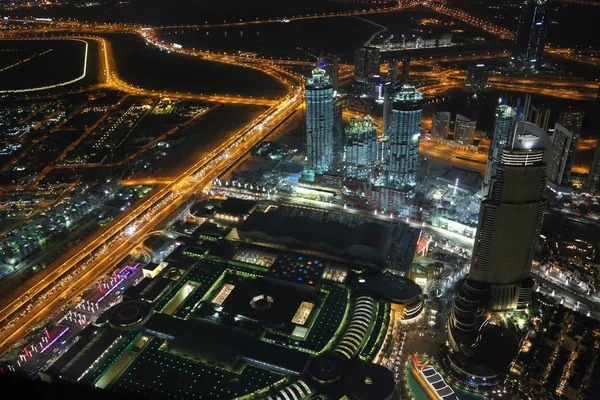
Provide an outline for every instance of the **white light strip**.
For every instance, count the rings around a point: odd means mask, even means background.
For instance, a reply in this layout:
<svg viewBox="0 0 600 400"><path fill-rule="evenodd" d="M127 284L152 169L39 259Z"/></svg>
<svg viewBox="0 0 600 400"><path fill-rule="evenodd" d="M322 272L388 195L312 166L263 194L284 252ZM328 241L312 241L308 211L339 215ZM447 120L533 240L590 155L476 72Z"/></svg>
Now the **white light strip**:
<svg viewBox="0 0 600 400"><path fill-rule="evenodd" d="M78 39L68 39L50 38L45 39L2 39L5 40L66 40L77 41L81 42L85 44L85 50L83 66L83 70L82 74L78 77L74 79L60 83L52 85L40 87L23 89L14 89L0 90L0 93L21 93L37 91L46 90L68 85L76 82L83 79L87 74L88 48L88 42L84 40Z"/></svg>

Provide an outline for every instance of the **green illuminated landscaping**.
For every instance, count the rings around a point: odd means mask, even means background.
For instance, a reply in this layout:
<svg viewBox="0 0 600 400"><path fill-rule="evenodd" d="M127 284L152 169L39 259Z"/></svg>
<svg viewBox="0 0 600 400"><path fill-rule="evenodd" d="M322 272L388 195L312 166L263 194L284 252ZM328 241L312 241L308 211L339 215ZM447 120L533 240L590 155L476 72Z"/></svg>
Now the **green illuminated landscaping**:
<svg viewBox="0 0 600 400"><path fill-rule="evenodd" d="M160 350L163 341L155 340L150 343L112 387L116 392L136 394L146 396L163 396L175 399L228 399L246 395L268 387L274 388L286 377L278 374L247 365L239 375L175 356Z"/></svg>

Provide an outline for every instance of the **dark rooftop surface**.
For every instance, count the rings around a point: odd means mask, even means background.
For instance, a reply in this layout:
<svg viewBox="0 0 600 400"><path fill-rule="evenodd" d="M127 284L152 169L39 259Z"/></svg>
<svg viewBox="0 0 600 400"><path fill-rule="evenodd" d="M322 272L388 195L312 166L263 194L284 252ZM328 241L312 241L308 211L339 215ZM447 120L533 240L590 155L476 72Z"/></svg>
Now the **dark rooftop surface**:
<svg viewBox="0 0 600 400"><path fill-rule="evenodd" d="M192 319L185 321L161 315L152 318L160 318L161 326L158 331L176 338L168 343L170 351L205 362L213 363L224 368L233 369L238 360L243 349L249 345L253 333L249 331L238 329L212 321L204 319Z"/></svg>
<svg viewBox="0 0 600 400"><path fill-rule="evenodd" d="M223 304L224 311L229 314L243 316L252 320L258 321L272 325L282 326L290 323L297 309L302 301L312 301L313 297L309 294L305 292L289 286L283 286L275 284L263 279L245 279L233 283L235 287Z"/></svg>
<svg viewBox="0 0 600 400"><path fill-rule="evenodd" d="M108 321L111 326L117 329L121 329L134 327L142 323L149 318L152 311L151 305L141 300L129 300L118 304L110 309L111 311L108 317Z"/></svg>
<svg viewBox="0 0 600 400"><path fill-rule="evenodd" d="M230 229L225 227L221 227L216 224L209 222L205 222L196 229L191 235L194 237L198 238L202 236L211 236L215 238L223 238L229 233Z"/></svg>
<svg viewBox="0 0 600 400"><path fill-rule="evenodd" d="M216 210L217 213L225 214L235 216L241 216L249 214L254 206L255 206L256 202L252 201L233 198L229 197L218 206Z"/></svg>
<svg viewBox="0 0 600 400"><path fill-rule="evenodd" d="M129 287L123 294L123 298L140 299L150 302L155 302L169 285L172 281L169 279L158 277L156 278L143 278L138 285Z"/></svg>
<svg viewBox="0 0 600 400"><path fill-rule="evenodd" d="M322 354L311 360L310 368L309 372L311 377L321 382L333 382L337 380L345 373L347 365L346 364L346 360L338 353L331 351Z"/></svg>
<svg viewBox="0 0 600 400"><path fill-rule="evenodd" d="M452 166L447 169L442 176L446 181L453 183L458 179L460 185L461 184L470 187L476 187L481 180L481 174L478 172L466 169L464 169Z"/></svg>
<svg viewBox="0 0 600 400"><path fill-rule="evenodd" d="M38 380L33 380L21 376L5 374L0 374L0 386L5 393L24 393L25 398L34 398L48 400L83 399L90 400L106 400L107 396L105 391L78 384L72 384L60 380L52 383L48 383ZM113 400L143 400L149 398L133 393L125 395L118 393L111 393L109 397Z"/></svg>
<svg viewBox="0 0 600 400"><path fill-rule="evenodd" d="M350 284L353 289L358 292L367 292L380 298L383 298L394 303L405 304L415 300L421 295L422 291L420 287L415 283L412 280L389 273L382 273L363 276L353 276L352 280Z"/></svg>
<svg viewBox="0 0 600 400"><path fill-rule="evenodd" d="M351 367L346 378L346 385L347 391L352 399L361 400L379 400L390 399L395 391L395 380L392 371L380 365L367 363L362 363L358 365Z"/></svg>
<svg viewBox="0 0 600 400"><path fill-rule="evenodd" d="M143 244L150 249L155 250L159 249L163 247L171 244L174 242L171 238L163 236L158 235L154 235L146 239Z"/></svg>
<svg viewBox="0 0 600 400"><path fill-rule="evenodd" d="M453 362L461 369L468 374L480 377L493 377L507 370L509 365L515 356L518 349L518 342L515 337L511 335L507 329L497 325L489 324L480 331L481 338L478 345L474 349L473 356L467 356L461 352L452 353L450 357Z"/></svg>
<svg viewBox="0 0 600 400"><path fill-rule="evenodd" d="M287 174L300 174L304 171L304 166L300 164L283 162L280 162L274 169L275 173L276 172Z"/></svg>
<svg viewBox="0 0 600 400"><path fill-rule="evenodd" d="M82 359L87 360L87 351L83 352L84 349L90 342L101 328L91 325L90 325L79 333L79 340L70 347L65 354L52 364L48 371L50 373L57 376L63 376L68 380L76 380L78 377L73 377L74 373L68 369L69 365L72 363ZM92 359L91 363L95 359Z"/></svg>
<svg viewBox="0 0 600 400"><path fill-rule="evenodd" d="M149 396L153 398L202 399L227 399L240 397L257 391L283 379L283 375L251 366L246 366L239 374L228 372L216 367L196 362L161 350L162 340L154 339L110 388L118 393L123 393ZM108 395L103 391L104 399Z"/></svg>
<svg viewBox="0 0 600 400"><path fill-rule="evenodd" d="M77 381L80 376L105 352L107 348L121 337L121 333L112 329L105 329L92 337L90 341L86 343L86 351L82 353L75 359L71 360L66 369L61 375L67 379L73 381Z"/></svg>
<svg viewBox="0 0 600 400"><path fill-rule="evenodd" d="M265 213L253 212L238 228L239 233L278 242L307 246L317 250L377 264L384 264L392 246L393 238L389 230L380 224L368 222L352 228L338 222L320 222L305 216L289 217L278 211Z"/></svg>
<svg viewBox="0 0 600 400"><path fill-rule="evenodd" d="M256 340L251 340L249 345L244 348L242 353L244 358L250 360L254 360L271 365L277 366L286 370L299 374L303 372L311 357L309 354L284 347Z"/></svg>
<svg viewBox="0 0 600 400"><path fill-rule="evenodd" d="M303 371L310 357L309 355L277 345L264 342L257 339L254 332L202 318L194 318L187 320L183 320L162 314L154 314L145 325L147 332L170 338L168 345L169 352L216 365L230 370L235 368L238 362L243 359L247 359L264 364L281 368L298 373Z"/></svg>

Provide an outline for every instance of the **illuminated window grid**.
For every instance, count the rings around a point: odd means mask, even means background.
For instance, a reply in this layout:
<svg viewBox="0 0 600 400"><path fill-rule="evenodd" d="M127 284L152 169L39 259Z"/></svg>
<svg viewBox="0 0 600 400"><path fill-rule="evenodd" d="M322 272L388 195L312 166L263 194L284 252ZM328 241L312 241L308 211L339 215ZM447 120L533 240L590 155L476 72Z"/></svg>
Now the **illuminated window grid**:
<svg viewBox="0 0 600 400"><path fill-rule="evenodd" d="M217 305L222 305L223 303L235 287L234 285L230 284L226 284L222 286L217 295L213 298L212 303L219 304Z"/></svg>
<svg viewBox="0 0 600 400"><path fill-rule="evenodd" d="M348 272L346 269L341 268L337 268L328 266L325 270L323 276L324 279L342 283L346 280Z"/></svg>
<svg viewBox="0 0 600 400"><path fill-rule="evenodd" d="M304 325L306 322L311 312L314 307L313 303L303 301L300 305L295 314L292 320L292 323L300 325Z"/></svg>

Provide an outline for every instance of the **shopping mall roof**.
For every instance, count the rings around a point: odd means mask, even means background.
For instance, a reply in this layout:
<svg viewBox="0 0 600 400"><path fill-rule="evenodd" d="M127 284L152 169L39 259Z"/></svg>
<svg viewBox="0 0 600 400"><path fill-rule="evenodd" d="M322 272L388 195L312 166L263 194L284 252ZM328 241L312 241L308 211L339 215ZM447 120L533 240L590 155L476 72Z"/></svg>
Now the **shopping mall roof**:
<svg viewBox="0 0 600 400"><path fill-rule="evenodd" d="M338 222L320 222L304 216L290 217L276 211L265 213L253 212L238 228L239 235L258 239L295 245L302 245L317 250L352 259L357 259L380 265L384 264L387 257L392 247L393 238L389 230L380 224L368 222L352 228Z"/></svg>
<svg viewBox="0 0 600 400"><path fill-rule="evenodd" d="M351 398L358 400L386 400L394 398L396 393L394 376L392 371L378 364L362 363L351 368L346 377L346 389Z"/></svg>
<svg viewBox="0 0 600 400"><path fill-rule="evenodd" d="M373 295L377 297L381 297L393 303L400 304L408 304L418 299L422 292L421 288L414 282L409 279L392 274L388 273L376 273L375 275L359 276L354 276L351 284L353 289L358 292L365 292Z"/></svg>
<svg viewBox="0 0 600 400"><path fill-rule="evenodd" d="M298 175L302 173L304 169L304 165L300 164L285 162L280 162L274 169L275 172L286 174L296 174Z"/></svg>
<svg viewBox="0 0 600 400"><path fill-rule="evenodd" d="M299 374L303 371L310 357L309 355L280 346L261 341L254 337L256 332L239 328L202 318L192 318L188 320L183 320L163 314L154 314L145 325L146 332L169 339L168 351L174 353L213 364L230 370L234 368L237 362L242 359L259 365L263 368L285 371L289 373Z"/></svg>
<svg viewBox="0 0 600 400"><path fill-rule="evenodd" d="M256 202L252 201L239 199L230 197L223 201L216 209L216 213L228 215L233 216L244 216L250 213L254 206L255 206Z"/></svg>
<svg viewBox="0 0 600 400"><path fill-rule="evenodd" d="M49 374L74 382L78 381L86 369L99 359L106 349L120 338L122 333L112 329L105 329L90 325L79 334L79 340L73 345L69 349L64 356L59 358L47 371Z"/></svg>

